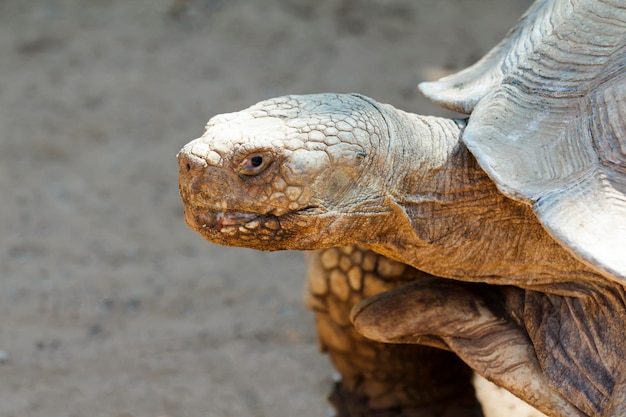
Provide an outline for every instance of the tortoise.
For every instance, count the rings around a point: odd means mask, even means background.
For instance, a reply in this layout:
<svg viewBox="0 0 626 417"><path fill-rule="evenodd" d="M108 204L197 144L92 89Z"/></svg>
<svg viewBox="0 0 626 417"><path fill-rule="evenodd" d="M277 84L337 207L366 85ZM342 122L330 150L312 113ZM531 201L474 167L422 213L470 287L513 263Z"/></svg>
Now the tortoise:
<svg viewBox="0 0 626 417"><path fill-rule="evenodd" d="M411 114L358 94L320 94L281 97L264 101L242 111L213 117L201 138L189 142L179 153L179 186L188 225L213 243L267 250L293 249L322 251L312 253L308 305L317 311L317 325L324 345L347 381L334 390L340 413L361 401L362 415L480 415L469 384L468 367L547 414L555 416L626 416L626 322L626 7L618 0L537 0L502 42L470 68L435 82L420 84L420 91L439 105L470 115L466 121ZM419 393L431 386L442 388L421 398ZM452 370L444 377L436 373L449 363ZM457 394L463 399L458 408L449 400Z"/></svg>

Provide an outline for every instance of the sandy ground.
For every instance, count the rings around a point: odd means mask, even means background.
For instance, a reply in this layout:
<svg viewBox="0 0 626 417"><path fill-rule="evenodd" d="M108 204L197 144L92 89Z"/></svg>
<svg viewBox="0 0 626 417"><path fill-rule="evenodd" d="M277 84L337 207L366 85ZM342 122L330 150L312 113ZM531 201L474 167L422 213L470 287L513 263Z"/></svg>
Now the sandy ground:
<svg viewBox="0 0 626 417"><path fill-rule="evenodd" d="M0 417L72 416L107 417L281 416L320 417L328 414L325 396L331 384L331 367L317 351L311 316L301 301L305 265L301 253L264 253L209 245L185 226L178 194L175 154L182 145L199 135L207 119L214 114L241 109L265 98L289 93L360 92L410 111L444 115L415 92L416 83L471 64L500 39L530 3L525 0L361 0L195 0L181 1L167 0L1 0L0 7L0 225L2 236L0 255ZM491 389L485 389L490 416L532 415Z"/></svg>

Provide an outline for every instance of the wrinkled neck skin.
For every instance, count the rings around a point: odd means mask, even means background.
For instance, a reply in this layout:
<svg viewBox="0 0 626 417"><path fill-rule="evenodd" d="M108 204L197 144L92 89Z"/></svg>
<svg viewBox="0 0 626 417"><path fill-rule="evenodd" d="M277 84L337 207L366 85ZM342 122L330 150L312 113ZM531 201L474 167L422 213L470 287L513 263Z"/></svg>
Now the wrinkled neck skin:
<svg viewBox="0 0 626 417"><path fill-rule="evenodd" d="M571 286L560 286L563 282L604 281L591 268L578 261L548 235L528 205L511 200L500 193L460 140L463 122L440 118L419 116L398 110L390 106L372 103L380 109L389 127L390 142L394 149L393 156L385 155L380 157L393 158L391 168L383 170L388 176L391 217L386 223L390 227L381 233L379 240L368 247L391 258L411 265L434 275L468 281L510 285L568 295Z"/></svg>

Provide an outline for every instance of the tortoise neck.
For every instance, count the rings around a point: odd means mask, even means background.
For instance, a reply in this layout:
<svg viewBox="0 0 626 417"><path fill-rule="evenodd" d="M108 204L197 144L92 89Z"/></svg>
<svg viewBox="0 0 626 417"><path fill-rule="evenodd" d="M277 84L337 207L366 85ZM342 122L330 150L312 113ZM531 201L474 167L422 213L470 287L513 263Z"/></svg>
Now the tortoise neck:
<svg viewBox="0 0 626 417"><path fill-rule="evenodd" d="M390 143L388 155L382 155L382 159L386 157L393 166L387 171L391 173L388 179L390 193L395 201L403 206L428 208L432 211L446 210L450 207L461 206L466 210L470 210L476 206L484 206L484 199L502 201L507 199L497 190L495 185L478 164L476 160L460 139L467 122L462 120L412 114L384 105Z"/></svg>
<svg viewBox="0 0 626 417"><path fill-rule="evenodd" d="M371 246L374 250L435 275L457 279L532 287L570 281L582 275L594 275L589 268L577 261L548 235L528 205L510 199L503 195L480 167L474 157L460 140L463 125L450 119L418 116L390 108L388 118L390 140L396 153L392 161L395 178L389 178L390 195L393 217L381 242Z"/></svg>

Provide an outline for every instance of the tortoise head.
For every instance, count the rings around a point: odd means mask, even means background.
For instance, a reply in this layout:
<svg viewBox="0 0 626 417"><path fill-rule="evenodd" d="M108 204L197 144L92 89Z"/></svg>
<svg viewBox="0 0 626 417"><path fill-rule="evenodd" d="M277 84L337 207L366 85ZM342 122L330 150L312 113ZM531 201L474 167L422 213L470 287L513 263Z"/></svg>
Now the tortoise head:
<svg viewBox="0 0 626 417"><path fill-rule="evenodd" d="M380 137L378 130L385 127L383 118L375 107L363 97L354 95L321 94L317 95L280 97L262 102L243 111L216 116L209 121L203 135L187 144L179 153L179 186L188 225L208 240L219 244L267 250L290 249L308 249L349 244L366 240L364 234L372 224L380 224L384 186L380 175L372 175L372 164L378 163L376 154Z"/></svg>

